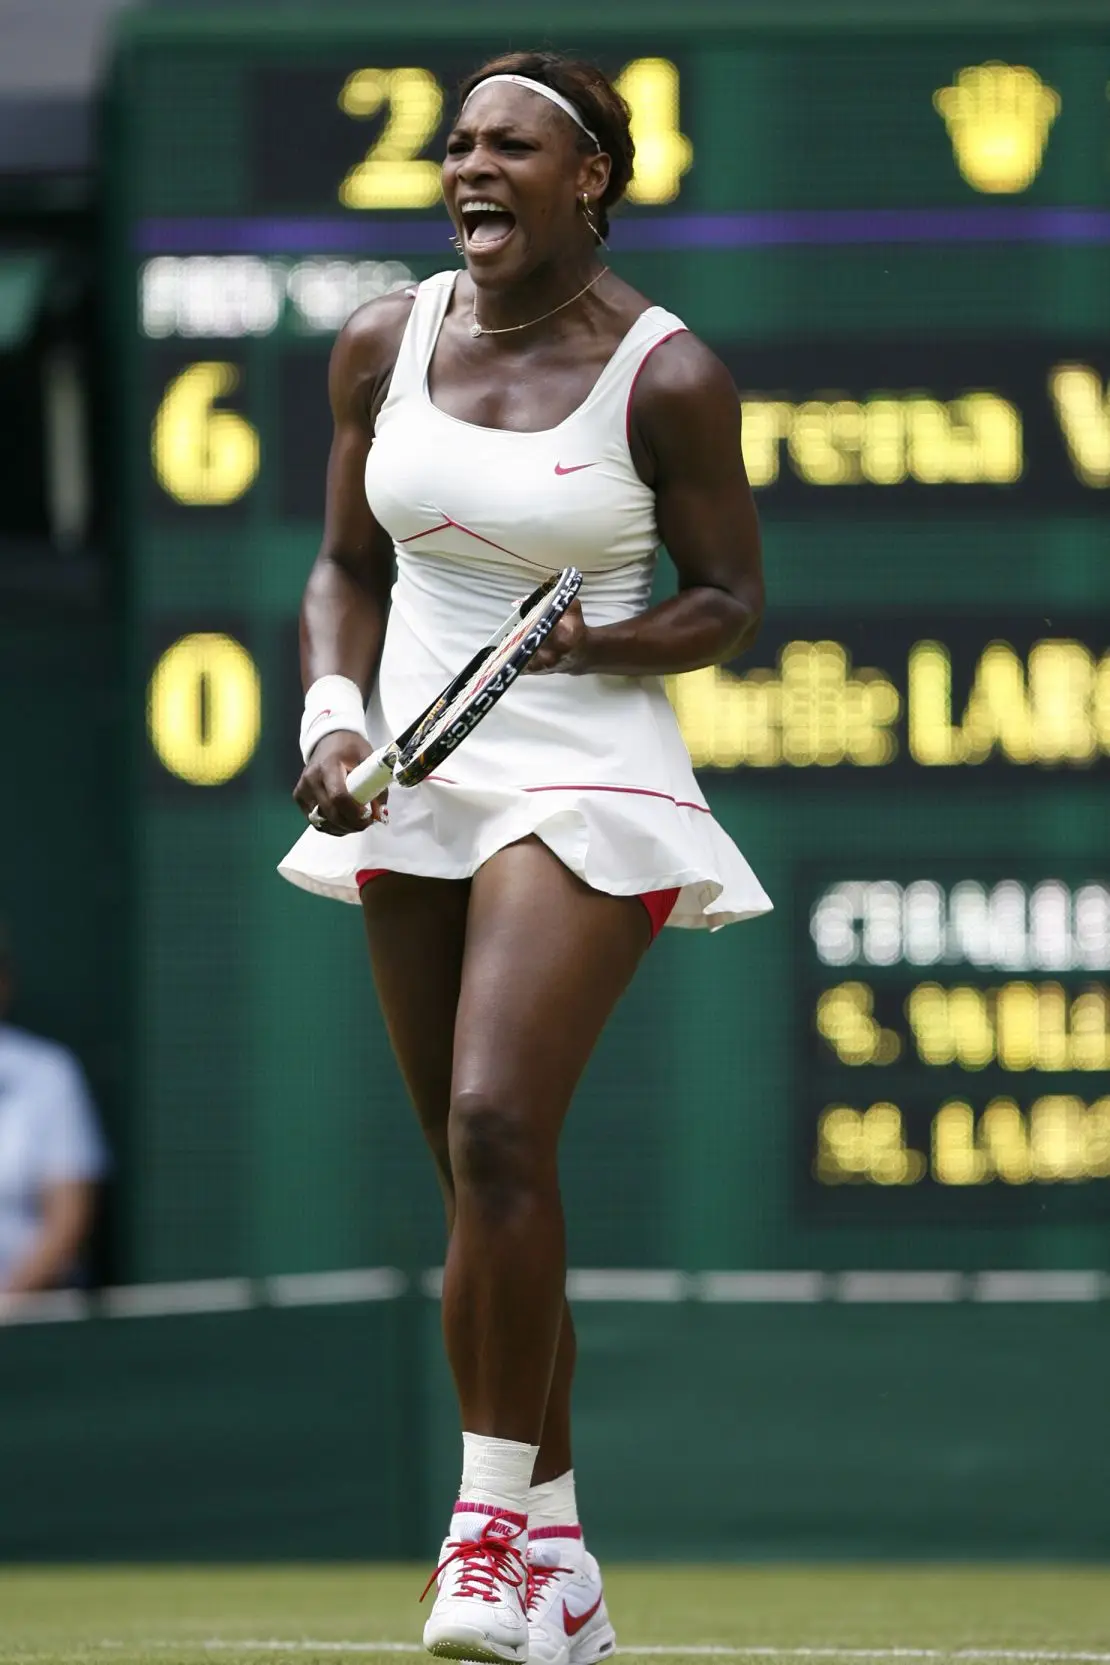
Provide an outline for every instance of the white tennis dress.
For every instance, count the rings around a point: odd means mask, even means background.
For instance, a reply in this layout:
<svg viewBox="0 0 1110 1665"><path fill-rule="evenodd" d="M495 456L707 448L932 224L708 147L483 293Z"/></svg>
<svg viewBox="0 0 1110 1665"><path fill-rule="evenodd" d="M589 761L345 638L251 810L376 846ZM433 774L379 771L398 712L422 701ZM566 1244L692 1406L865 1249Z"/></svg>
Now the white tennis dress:
<svg viewBox="0 0 1110 1665"><path fill-rule="evenodd" d="M637 476L627 441L628 415L635 378L651 350L685 327L677 317L652 306L633 323L584 402L556 427L534 433L489 429L451 417L433 405L427 371L458 274L443 271L419 285L366 465L366 494L375 517L394 539L397 569L379 672L368 709L368 730L375 747L405 729L540 578L573 563L584 575L580 598L586 623L595 627L631 617L648 607L659 540L652 491ZM520 677L493 710L431 777L414 788L391 788L388 822L339 838L308 829L278 867L284 878L320 894L356 903L359 871L384 869L444 878L466 878L503 847L534 833L590 887L620 896L679 888L670 926L713 928L766 913L772 905L745 859L715 821L701 793L660 677L552 674Z"/></svg>

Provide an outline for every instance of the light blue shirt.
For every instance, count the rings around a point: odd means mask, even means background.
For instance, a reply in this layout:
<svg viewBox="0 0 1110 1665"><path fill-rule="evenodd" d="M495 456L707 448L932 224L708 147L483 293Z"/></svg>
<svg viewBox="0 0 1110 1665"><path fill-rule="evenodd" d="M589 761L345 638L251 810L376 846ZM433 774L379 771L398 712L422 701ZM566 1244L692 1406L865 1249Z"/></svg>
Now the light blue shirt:
<svg viewBox="0 0 1110 1665"><path fill-rule="evenodd" d="M56 1183L97 1181L108 1170L109 1160L84 1074L75 1056L66 1047L0 1023L0 1287L29 1250L41 1226L43 1191Z"/></svg>

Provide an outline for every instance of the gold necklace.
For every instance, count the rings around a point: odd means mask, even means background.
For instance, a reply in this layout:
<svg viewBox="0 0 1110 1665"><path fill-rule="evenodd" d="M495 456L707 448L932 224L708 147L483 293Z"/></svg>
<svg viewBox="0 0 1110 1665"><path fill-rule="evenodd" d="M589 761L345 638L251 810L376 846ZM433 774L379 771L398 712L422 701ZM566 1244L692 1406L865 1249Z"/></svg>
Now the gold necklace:
<svg viewBox="0 0 1110 1665"><path fill-rule="evenodd" d="M574 295L556 307L538 317L521 324L496 328L488 328L481 326L477 318L476 307L477 292L476 287L472 301L472 322L469 333L474 339L481 336L516 332L528 328L537 323L543 321L572 304L589 290L610 270L604 266L587 284Z"/></svg>

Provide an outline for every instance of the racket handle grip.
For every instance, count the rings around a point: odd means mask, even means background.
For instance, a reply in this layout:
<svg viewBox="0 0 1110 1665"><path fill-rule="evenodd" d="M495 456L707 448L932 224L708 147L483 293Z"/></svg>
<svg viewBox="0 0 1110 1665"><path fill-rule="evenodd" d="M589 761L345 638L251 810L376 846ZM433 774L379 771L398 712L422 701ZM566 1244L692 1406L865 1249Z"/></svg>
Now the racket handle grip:
<svg viewBox="0 0 1110 1665"><path fill-rule="evenodd" d="M397 753L392 745L386 745L359 763L347 777L346 784L347 790L360 804L367 804L392 782Z"/></svg>

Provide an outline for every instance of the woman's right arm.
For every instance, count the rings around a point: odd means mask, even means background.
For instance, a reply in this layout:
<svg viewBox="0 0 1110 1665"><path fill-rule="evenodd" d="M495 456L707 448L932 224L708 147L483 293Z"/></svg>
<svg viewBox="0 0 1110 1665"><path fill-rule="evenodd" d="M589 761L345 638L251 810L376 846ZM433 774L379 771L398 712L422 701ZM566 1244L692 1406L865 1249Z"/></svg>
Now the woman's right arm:
<svg viewBox="0 0 1110 1665"><path fill-rule="evenodd" d="M302 682L306 693L321 676L336 675L355 683L366 701L381 652L393 569L393 542L374 517L366 500L364 474L375 418L382 402L411 306L410 295L386 296L357 311L336 339L329 367L329 392L334 428L327 472L324 536L304 592L300 615L300 653ZM318 808L328 831L337 834L360 830L371 817L345 790L346 776L372 749L360 733L342 730L326 734L313 748L292 795L306 815ZM371 814L378 819L378 799Z"/></svg>

